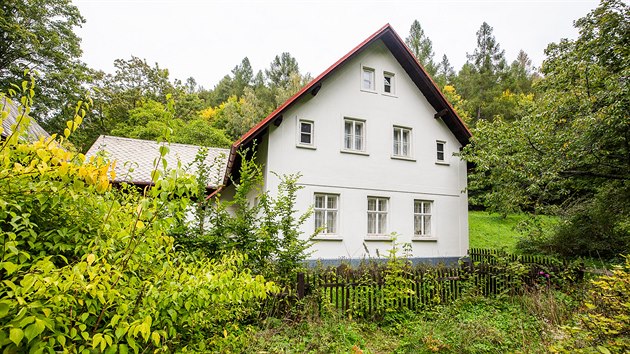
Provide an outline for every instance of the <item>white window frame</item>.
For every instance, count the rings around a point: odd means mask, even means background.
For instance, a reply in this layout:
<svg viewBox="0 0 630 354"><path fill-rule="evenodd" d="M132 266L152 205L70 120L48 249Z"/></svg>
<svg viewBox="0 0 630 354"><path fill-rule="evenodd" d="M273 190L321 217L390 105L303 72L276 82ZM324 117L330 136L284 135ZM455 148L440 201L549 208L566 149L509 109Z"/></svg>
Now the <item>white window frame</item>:
<svg viewBox="0 0 630 354"><path fill-rule="evenodd" d="M436 140L436 163L445 164L446 164L446 142L441 140ZM442 147L442 151L440 151L440 146ZM440 159L440 152L442 156L441 157Z"/></svg>
<svg viewBox="0 0 630 354"><path fill-rule="evenodd" d="M399 126L393 126L392 147L392 157L412 158L412 129L407 127ZM404 151L404 138L403 140L404 133L407 133L407 150L405 155ZM400 139L397 143L397 132Z"/></svg>
<svg viewBox="0 0 630 354"><path fill-rule="evenodd" d="M362 65L361 68L361 77L360 86L362 91L372 92L376 92L376 70L372 67ZM371 76L369 88L365 86L365 76L368 72Z"/></svg>
<svg viewBox="0 0 630 354"><path fill-rule="evenodd" d="M356 118L343 117L342 134L342 151L353 152L365 152L366 150L367 139L366 136L366 124L365 120L355 119ZM357 148L357 134L356 128L359 124L362 128L361 129L360 144L360 148ZM348 123L352 124L349 136L346 132L346 126Z"/></svg>
<svg viewBox="0 0 630 354"><path fill-rule="evenodd" d="M318 235L331 236L338 235L340 198L339 194L321 193L314 193L314 229L316 232L319 228L323 228ZM323 206L319 207L317 205L317 197L324 197ZM329 207L329 200L335 198L335 207ZM333 222L329 224L330 213L334 213ZM322 219L321 225L318 225L318 215L322 216L321 221Z"/></svg>
<svg viewBox="0 0 630 354"><path fill-rule="evenodd" d="M310 120L302 119L298 119L297 130L297 145L301 147L305 147L314 148L315 144L315 142L314 121ZM306 124L310 125L311 129L310 133L303 133L302 130L302 124ZM308 143L302 142L302 134L310 134L310 143Z"/></svg>
<svg viewBox="0 0 630 354"><path fill-rule="evenodd" d="M387 232L389 221L389 198L383 197L375 197L369 196L367 199L367 237L382 236L387 236ZM370 201L374 201L374 205L375 209L373 210L370 209ZM374 225L373 229L371 229L371 219L374 220ZM381 207L384 205L384 208Z"/></svg>
<svg viewBox="0 0 630 354"><path fill-rule="evenodd" d="M433 230L434 220L434 202L431 200L414 199L413 216L414 237L419 238L433 238L434 236ZM429 222L428 231L425 222L428 217ZM429 212L426 211L427 204L429 207ZM420 226L420 230L416 227L419 225ZM416 208L419 204L420 208Z"/></svg>
<svg viewBox="0 0 630 354"><path fill-rule="evenodd" d="M385 71L383 73L383 94L392 96L396 94L396 83L395 74L391 72ZM389 86L390 91L389 92L385 89ZM387 80L389 77L389 85L388 85L388 80Z"/></svg>

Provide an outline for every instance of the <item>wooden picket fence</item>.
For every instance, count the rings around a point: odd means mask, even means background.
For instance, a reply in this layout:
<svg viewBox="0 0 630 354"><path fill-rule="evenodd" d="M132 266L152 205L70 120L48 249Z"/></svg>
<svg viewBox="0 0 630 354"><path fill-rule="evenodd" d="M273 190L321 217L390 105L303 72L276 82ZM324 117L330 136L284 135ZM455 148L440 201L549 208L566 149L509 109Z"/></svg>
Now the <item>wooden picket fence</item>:
<svg viewBox="0 0 630 354"><path fill-rule="evenodd" d="M556 275L565 270L566 263L548 257L511 255L501 251L481 249L470 249L468 261L454 267L401 264L393 268L384 263L372 263L354 267L343 265L335 267L312 269L308 272L298 274L297 297L301 298L308 294L318 294L320 306L330 306L354 316L373 317L381 316L387 312L404 308L414 311L427 307L450 302L467 293L474 293L488 296L500 294L516 294L522 292L529 286L550 286L553 280L550 274Z"/></svg>

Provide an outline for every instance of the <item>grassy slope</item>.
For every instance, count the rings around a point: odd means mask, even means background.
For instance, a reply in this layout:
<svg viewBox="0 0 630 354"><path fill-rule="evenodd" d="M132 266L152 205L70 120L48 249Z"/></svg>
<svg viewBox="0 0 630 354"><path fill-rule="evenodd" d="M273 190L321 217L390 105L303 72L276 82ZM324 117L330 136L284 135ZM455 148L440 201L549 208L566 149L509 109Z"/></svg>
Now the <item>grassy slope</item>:
<svg viewBox="0 0 630 354"><path fill-rule="evenodd" d="M476 211L469 211L469 224L470 248L481 248L504 249L509 252L514 252L517 240L521 236L516 230L517 225L528 217L526 214L516 214L510 215L504 218L498 214L491 214L486 212Z"/></svg>

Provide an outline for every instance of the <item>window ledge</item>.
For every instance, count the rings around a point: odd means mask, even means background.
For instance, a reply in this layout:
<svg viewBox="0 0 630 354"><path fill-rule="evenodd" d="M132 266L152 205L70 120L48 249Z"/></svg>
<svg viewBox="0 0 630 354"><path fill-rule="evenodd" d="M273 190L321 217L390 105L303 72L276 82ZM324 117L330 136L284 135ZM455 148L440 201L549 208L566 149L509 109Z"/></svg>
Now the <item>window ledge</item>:
<svg viewBox="0 0 630 354"><path fill-rule="evenodd" d="M391 235L369 235L364 238L365 241L392 241L392 239Z"/></svg>
<svg viewBox="0 0 630 354"><path fill-rule="evenodd" d="M397 98L399 97L395 94L387 93L383 92L382 95L385 96L391 97L393 98Z"/></svg>
<svg viewBox="0 0 630 354"><path fill-rule="evenodd" d="M415 162L416 160L415 158L406 156L390 155L391 159L402 160L408 161L412 161Z"/></svg>
<svg viewBox="0 0 630 354"><path fill-rule="evenodd" d="M360 91L368 93L377 94L377 91L375 90L362 89L364 88L360 89Z"/></svg>
<svg viewBox="0 0 630 354"><path fill-rule="evenodd" d="M435 164L437 165L450 166L450 163L442 161L436 161Z"/></svg>
<svg viewBox="0 0 630 354"><path fill-rule="evenodd" d="M339 151L342 153L353 154L357 155L368 156L370 155L367 152L355 150L347 150L343 149Z"/></svg>
<svg viewBox="0 0 630 354"><path fill-rule="evenodd" d="M314 150L316 150L316 147L313 145L297 144L296 143L296 147L299 148Z"/></svg>
<svg viewBox="0 0 630 354"><path fill-rule="evenodd" d="M414 236L413 238L412 236L412 241L425 242L436 242L439 240L435 237L430 237Z"/></svg>
<svg viewBox="0 0 630 354"><path fill-rule="evenodd" d="M339 235L318 235L313 237L312 236L311 240L316 241L343 241L343 237Z"/></svg>

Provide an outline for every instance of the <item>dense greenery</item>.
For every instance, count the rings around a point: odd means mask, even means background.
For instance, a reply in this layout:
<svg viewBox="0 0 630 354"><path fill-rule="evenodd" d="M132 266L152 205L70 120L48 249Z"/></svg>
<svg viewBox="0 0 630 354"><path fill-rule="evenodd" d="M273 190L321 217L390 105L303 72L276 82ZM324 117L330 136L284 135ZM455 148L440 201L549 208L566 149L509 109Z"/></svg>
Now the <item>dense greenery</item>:
<svg viewBox="0 0 630 354"><path fill-rule="evenodd" d="M300 231L300 227L311 214L311 209L299 214L295 207L295 202L298 190L304 188L297 185L300 175L277 175L279 184L276 192L262 191L263 181L263 167L256 162L256 153L248 154L249 151L241 151L242 162L239 172L239 179L234 182L234 195L230 198L224 198L219 194L213 198L203 199L196 203L193 224L180 229L175 235L175 243L187 252L200 253L213 259L236 250L247 257L246 265L252 270L284 285L292 285L298 272L304 270L304 262L308 254L307 250L310 246L310 237L305 240ZM206 152L202 152L196 160L198 186L208 186L206 171L210 168L204 162ZM199 194L203 195L205 190L201 189ZM252 196L256 196L256 201L252 200Z"/></svg>
<svg viewBox="0 0 630 354"><path fill-rule="evenodd" d="M184 81L170 79L168 70L138 57L115 60L115 73L93 71L80 62L80 40L72 31L85 20L68 0L14 1L0 4L0 86L20 103L18 129L0 144L0 346L8 352L44 351L93 352L163 351L380 352L628 352L629 262L588 284L584 292L580 286L554 287L551 281L522 295L482 298L473 293L449 305L427 308L412 314L390 305L374 322L354 321L325 306L317 297L295 304L283 319L261 316L266 299L292 281L303 264L309 244L297 231L310 212L300 215L294 209L298 175L280 176L277 194L260 193L261 169L251 152L243 152L240 178L234 181L235 197L205 199L208 166L203 166L203 152L197 160L199 176L184 175L178 166L164 166L167 144L156 158L152 189L111 188L111 164L98 158L87 161L73 150L85 151L100 134L226 147L305 84L311 77L300 73L297 60L285 52L275 57L267 69L255 73L247 57L211 89L202 88L192 77ZM463 67L456 72L445 55L436 62L431 41L418 21L413 22L406 43L473 131L473 142L461 154L474 165L469 192L471 204L499 214L471 213L471 247L501 247L522 252L613 258L630 250L630 122L629 118L630 8L620 0L603 0L596 9L575 22L580 37L548 45L546 62L537 70L523 51L510 63L493 35L493 28L484 21L477 33L477 44ZM408 296L409 280L394 241L381 292L391 304ZM19 138L33 115L58 136L29 143ZM25 68L38 77L19 86ZM78 101L88 87L94 100ZM518 264L505 263L513 271L522 271ZM291 288L284 301L291 306ZM194 209L194 221L184 216Z"/></svg>
<svg viewBox="0 0 630 354"><path fill-rule="evenodd" d="M20 138L29 122L28 112L34 92L32 82L23 86L22 108L14 133L0 144L0 240L2 245L0 264L0 346L11 352L52 350L122 352L146 350L172 351L186 349L202 352L229 338L233 327L245 324L257 317L261 302L276 286L248 268L248 256L231 249L214 258L188 252L178 252L169 233L181 224L198 190L195 178L184 174L178 166L167 166L164 157L168 152L168 145L161 147L152 175L154 188L142 191L132 188L113 189L108 180L114 177L109 165L98 157L86 162L84 156L63 149L67 139L78 127L89 108L89 103L78 103L74 119L68 122L63 137L29 142Z"/></svg>
<svg viewBox="0 0 630 354"><path fill-rule="evenodd" d="M548 58L540 69L545 76L537 84L537 98L525 109L526 114L514 120L498 119L492 122L479 122L476 126L473 142L464 152L465 158L476 164L475 174L471 176L471 189L486 190L478 197L490 208L504 213L521 210L563 214L566 221L552 234L536 240L542 247L538 249L568 255L614 257L630 248L630 159L630 119L628 113L630 106L630 94L627 78L630 73L630 50L630 9L625 3L616 1L605 1L588 15L575 23L581 35L575 40L563 40L559 43L550 45L547 50Z"/></svg>
<svg viewBox="0 0 630 354"><path fill-rule="evenodd" d="M82 25L85 21L76 6L69 0L16 0L14 1L1 1L0 9L0 89L7 90L11 84L20 83L23 79L24 70L28 70L36 74L39 84L34 88L40 98L34 104L31 115L41 121L60 122L57 127L60 132L64 130L65 118L71 115L75 103L85 95L83 84L92 81L92 70L79 60L82 53L80 46L81 39L74 33L75 27Z"/></svg>

